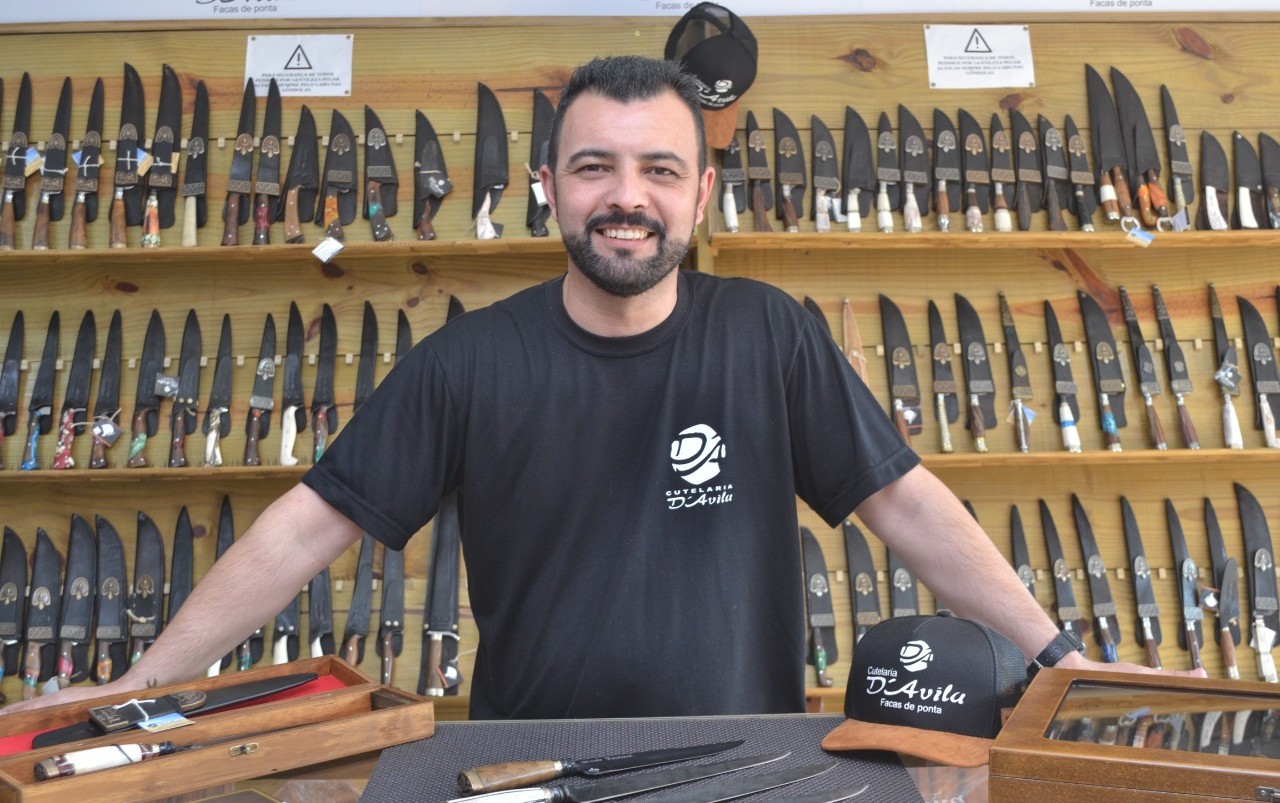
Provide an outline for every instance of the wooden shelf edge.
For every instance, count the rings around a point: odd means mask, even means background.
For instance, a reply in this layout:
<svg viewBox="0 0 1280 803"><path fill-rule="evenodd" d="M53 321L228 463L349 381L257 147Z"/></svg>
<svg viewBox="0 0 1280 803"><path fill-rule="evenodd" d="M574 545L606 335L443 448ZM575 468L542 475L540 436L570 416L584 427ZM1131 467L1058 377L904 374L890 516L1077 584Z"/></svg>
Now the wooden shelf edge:
<svg viewBox="0 0 1280 803"><path fill-rule="evenodd" d="M267 481L293 484L311 465L289 466L238 466L175 468L144 468L140 469L114 468L91 470L56 470L46 469L30 471L12 470L0 471L0 486L8 484L24 485L37 484L75 484L88 482L127 483L166 481L195 481L212 480L234 482L256 482Z"/></svg>
<svg viewBox="0 0 1280 803"><path fill-rule="evenodd" d="M1029 249L1120 250L1142 248L1130 241L1117 229L1098 232L1029 232L999 233L923 232L919 234L866 232L852 234L847 232L786 234L782 233L740 233L714 232L709 236L712 255L753 251L799 251L956 249L975 250L1008 249ZM1280 245L1280 231L1244 231L1210 232L1157 232L1148 249L1218 248L1227 245L1248 248L1274 248Z"/></svg>
<svg viewBox="0 0 1280 803"><path fill-rule="evenodd" d="M936 472L967 470L1022 470L1030 468L1079 469L1113 468L1136 469L1148 468L1193 467L1198 469L1241 468L1268 465L1280 461L1280 450L1262 449L1233 450L1229 449L1174 450L1162 451L1149 449L1119 452L1089 451L1074 454L1064 451L1052 451L1020 453L921 454L924 467Z"/></svg>

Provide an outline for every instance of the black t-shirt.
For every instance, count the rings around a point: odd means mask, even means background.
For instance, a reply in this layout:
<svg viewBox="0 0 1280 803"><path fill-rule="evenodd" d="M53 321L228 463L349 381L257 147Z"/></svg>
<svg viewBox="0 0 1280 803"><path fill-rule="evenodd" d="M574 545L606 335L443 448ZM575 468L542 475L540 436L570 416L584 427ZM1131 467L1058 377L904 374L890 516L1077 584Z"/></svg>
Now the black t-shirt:
<svg viewBox="0 0 1280 803"><path fill-rule="evenodd" d="M457 487L470 602L481 638L471 688L473 717L562 718L792 712L803 710L806 626L795 498L797 494L834 527L863 500L919 463L827 333L794 299L762 283L681 272L677 307L664 323L638 336L603 339L573 324L562 304L562 278L460 317L422 341L389 375L302 480L338 509L391 548L399 548L433 516L443 494Z"/></svg>

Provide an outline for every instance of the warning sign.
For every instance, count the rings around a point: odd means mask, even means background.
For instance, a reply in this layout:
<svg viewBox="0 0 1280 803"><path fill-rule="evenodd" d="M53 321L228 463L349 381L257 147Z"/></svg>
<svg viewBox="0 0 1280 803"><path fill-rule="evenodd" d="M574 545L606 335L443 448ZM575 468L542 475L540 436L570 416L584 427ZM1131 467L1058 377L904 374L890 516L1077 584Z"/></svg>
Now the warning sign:
<svg viewBox="0 0 1280 803"><path fill-rule="evenodd" d="M1015 25L965 26L961 25L924 25L930 88L955 88L1030 87L1035 85L1034 66L1030 41L1029 26Z"/></svg>
<svg viewBox="0 0 1280 803"><path fill-rule="evenodd" d="M266 95L271 80L275 79L282 96L322 97L347 96L351 94L353 35L326 35L270 36L254 35L248 37L246 52L246 78L253 78L258 96Z"/></svg>

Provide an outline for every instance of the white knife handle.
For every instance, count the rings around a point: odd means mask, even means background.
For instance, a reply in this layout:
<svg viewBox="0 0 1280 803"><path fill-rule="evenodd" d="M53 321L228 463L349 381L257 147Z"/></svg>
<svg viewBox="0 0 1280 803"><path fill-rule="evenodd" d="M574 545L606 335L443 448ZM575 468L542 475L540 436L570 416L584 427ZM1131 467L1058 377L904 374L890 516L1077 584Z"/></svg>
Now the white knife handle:
<svg viewBox="0 0 1280 803"><path fill-rule="evenodd" d="M284 466L292 466L298 464L298 459L292 455L297 435L297 428L296 415L297 405L291 405L284 410L281 421L281 436L280 463Z"/></svg>
<svg viewBox="0 0 1280 803"><path fill-rule="evenodd" d="M998 232L1012 232L1013 228L1012 217L1010 211L1005 203L1002 201L994 207L994 218L995 230ZM994 192L999 196L1003 196L1003 184L997 181L994 186Z"/></svg>
<svg viewBox="0 0 1280 803"><path fill-rule="evenodd" d="M1257 220L1254 213L1251 191L1248 187L1239 187L1237 191L1237 208L1239 215L1242 229L1258 229L1259 227Z"/></svg>
<svg viewBox="0 0 1280 803"><path fill-rule="evenodd" d="M1270 448L1280 448L1280 441L1277 441L1276 427L1276 423L1272 409L1265 393L1259 393L1257 397L1262 422L1264 438L1266 446Z"/></svg>
<svg viewBox="0 0 1280 803"><path fill-rule="evenodd" d="M880 231L884 233L892 233L894 227L887 182L879 182L879 189L876 199L877 221L877 226Z"/></svg>
<svg viewBox="0 0 1280 803"><path fill-rule="evenodd" d="M181 245L185 247L196 246L198 241L197 214L197 196L191 195L186 197L184 201L183 224L181 239Z"/></svg>
<svg viewBox="0 0 1280 803"><path fill-rule="evenodd" d="M1249 645L1255 650L1259 675L1265 681L1271 683L1280 683L1271 651L1274 645L1276 633L1266 626L1264 619L1261 615L1255 615L1253 619L1253 637Z"/></svg>
<svg viewBox="0 0 1280 803"><path fill-rule="evenodd" d="M1059 416L1064 448L1071 453L1080 453L1082 448L1078 430L1069 403L1063 398L1059 403Z"/></svg>
<svg viewBox="0 0 1280 803"><path fill-rule="evenodd" d="M946 404L946 395L942 393L935 394L937 421L938 419L940 430L941 451L944 453L953 453L953 445L950 432Z"/></svg>
<svg viewBox="0 0 1280 803"><path fill-rule="evenodd" d="M220 449L220 428L215 421L210 428L209 434L206 437L204 455L204 461L205 465L215 467L223 465L223 461Z"/></svg>
<svg viewBox="0 0 1280 803"><path fill-rule="evenodd" d="M207 669L206 676L209 677L218 677L221 672L221 659L217 660Z"/></svg>
<svg viewBox="0 0 1280 803"><path fill-rule="evenodd" d="M1211 186L1205 186L1203 190L1204 194L1204 203L1208 221L1211 230L1225 230L1229 228L1229 224L1223 217L1217 195L1217 191L1215 187Z"/></svg>
<svg viewBox="0 0 1280 803"><path fill-rule="evenodd" d="M284 664L289 662L288 653L288 642L289 636L286 634L277 634L272 646L272 664L277 665Z"/></svg>
<svg viewBox="0 0 1280 803"><path fill-rule="evenodd" d="M814 203L815 231L824 233L830 231L831 213L830 209L831 201L830 197L825 190L819 188L815 188Z"/></svg>
<svg viewBox="0 0 1280 803"><path fill-rule="evenodd" d="M846 194L846 214L847 230L850 232L861 232L861 217L859 199L860 191L856 188Z"/></svg>
<svg viewBox="0 0 1280 803"><path fill-rule="evenodd" d="M907 182L903 188L904 197L903 210L904 226L907 232L916 233L922 231L922 217L914 191L913 183Z"/></svg>
<svg viewBox="0 0 1280 803"><path fill-rule="evenodd" d="M724 182L723 187L722 205L725 228L728 232L735 233L739 232L739 223L735 197L733 189L734 185Z"/></svg>
<svg viewBox="0 0 1280 803"><path fill-rule="evenodd" d="M1223 399L1222 417L1223 421L1225 444L1229 449L1243 449L1243 440L1239 420L1229 392L1224 391L1222 395Z"/></svg>

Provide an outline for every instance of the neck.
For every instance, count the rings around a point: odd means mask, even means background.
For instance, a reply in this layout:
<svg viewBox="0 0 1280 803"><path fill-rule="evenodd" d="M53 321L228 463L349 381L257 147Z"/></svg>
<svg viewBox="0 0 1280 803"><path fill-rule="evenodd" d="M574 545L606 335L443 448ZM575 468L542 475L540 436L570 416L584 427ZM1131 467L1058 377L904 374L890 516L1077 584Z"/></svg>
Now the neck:
<svg viewBox="0 0 1280 803"><path fill-rule="evenodd" d="M576 324L592 334L604 337L622 337L640 334L654 328L666 320L675 308L679 281L678 270L673 270L651 289L633 297L618 297L601 290L570 263L563 285L563 300L567 314Z"/></svg>

